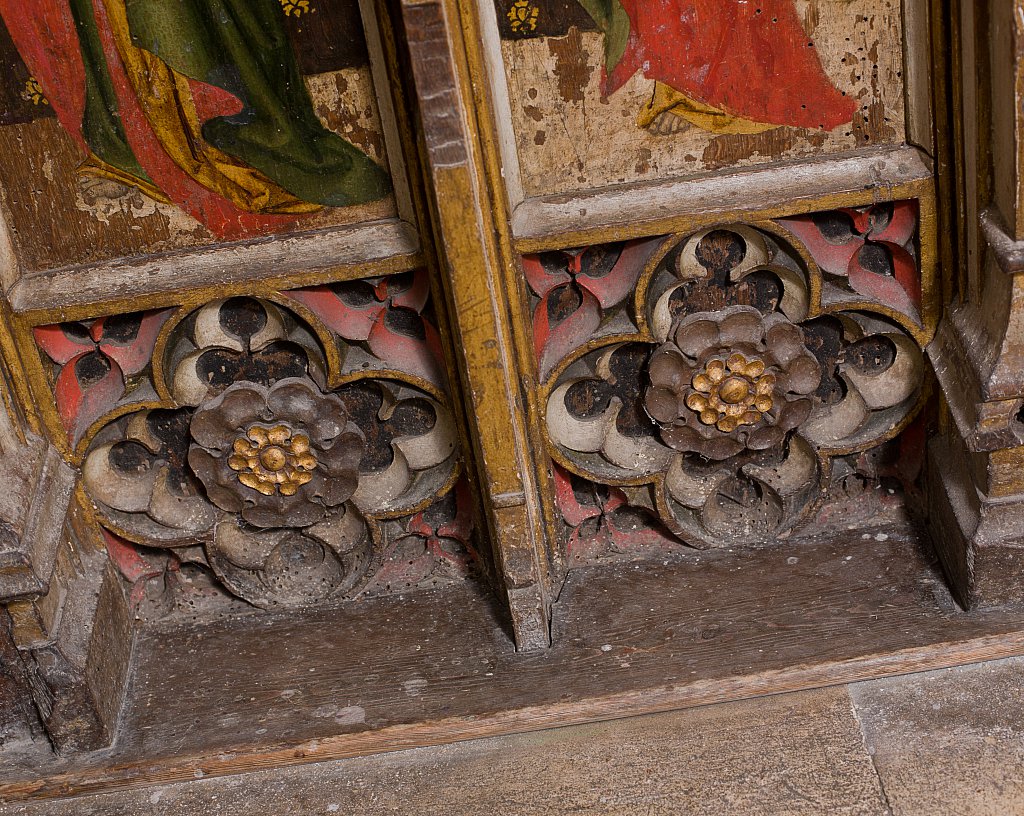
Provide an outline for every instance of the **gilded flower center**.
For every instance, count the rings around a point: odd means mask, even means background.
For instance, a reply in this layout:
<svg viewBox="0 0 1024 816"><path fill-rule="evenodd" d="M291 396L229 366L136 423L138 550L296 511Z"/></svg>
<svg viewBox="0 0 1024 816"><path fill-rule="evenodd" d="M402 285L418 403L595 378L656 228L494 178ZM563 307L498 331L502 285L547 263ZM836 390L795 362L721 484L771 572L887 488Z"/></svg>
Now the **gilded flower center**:
<svg viewBox="0 0 1024 816"><path fill-rule="evenodd" d="M692 378L690 391L685 400L687 407L697 413L701 422L706 425L713 425L725 433L730 433L740 426L757 424L773 406L772 392L776 379L773 374L765 373L765 362L757 358L748 359L740 353L734 353L726 360L712 359Z"/></svg>
<svg viewBox="0 0 1024 816"><path fill-rule="evenodd" d="M303 434L293 434L287 426L279 425L271 428L254 426L233 442L233 454L228 459L229 468L239 473L238 479L240 483L267 496L273 495L277 492L286 496L294 495L301 486L312 480L314 471L318 463L310 448L309 438Z"/></svg>
<svg viewBox="0 0 1024 816"><path fill-rule="evenodd" d="M731 404L738 404L744 401L750 393L750 383L745 379L741 377L730 377L723 382L719 388L719 397L725 402Z"/></svg>

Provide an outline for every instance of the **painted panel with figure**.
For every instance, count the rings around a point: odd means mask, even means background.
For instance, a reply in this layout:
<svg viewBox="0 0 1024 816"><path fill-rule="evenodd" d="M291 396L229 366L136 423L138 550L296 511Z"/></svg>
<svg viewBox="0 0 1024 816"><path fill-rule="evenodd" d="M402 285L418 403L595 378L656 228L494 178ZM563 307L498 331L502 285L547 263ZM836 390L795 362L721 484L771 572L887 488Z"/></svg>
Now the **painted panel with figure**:
<svg viewBox="0 0 1024 816"><path fill-rule="evenodd" d="M893 0L495 0L516 147L525 196L552 195L619 184L688 176L704 172L903 142L905 137L901 3Z"/></svg>
<svg viewBox="0 0 1024 816"><path fill-rule="evenodd" d="M0 63L0 183L17 256L23 269L35 270L342 224L395 215L395 204L364 30L356 0L0 0Z"/></svg>

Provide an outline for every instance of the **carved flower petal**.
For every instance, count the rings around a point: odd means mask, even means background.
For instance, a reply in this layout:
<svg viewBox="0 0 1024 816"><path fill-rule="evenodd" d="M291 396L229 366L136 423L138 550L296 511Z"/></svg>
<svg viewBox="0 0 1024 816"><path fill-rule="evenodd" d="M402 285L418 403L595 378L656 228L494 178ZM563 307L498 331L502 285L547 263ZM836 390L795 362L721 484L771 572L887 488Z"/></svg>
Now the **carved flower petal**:
<svg viewBox="0 0 1024 816"><path fill-rule="evenodd" d="M221 467L220 461L202 448L192 447L188 454L188 460L190 467L206 488L208 498L218 507L228 512L239 512L245 504L237 494L220 483ZM233 478L237 479L237 475L230 471Z"/></svg>
<svg viewBox="0 0 1024 816"><path fill-rule="evenodd" d="M743 445L730 437L718 436L711 438L706 438L693 428L686 426L677 426L661 431L661 438L668 445L676 450L684 452L696 452L708 458L719 460L726 459L743 451Z"/></svg>
<svg viewBox="0 0 1024 816"><path fill-rule="evenodd" d="M260 504L247 505L240 511L240 515L243 520L258 528L278 528L288 526L292 527L296 526L294 521L281 511L266 504L261 500Z"/></svg>
<svg viewBox="0 0 1024 816"><path fill-rule="evenodd" d="M836 445L857 431L867 419L870 412L856 388L849 387L845 398L837 404L830 406L822 406L805 422L800 427L800 435L816 446L827 447Z"/></svg>
<svg viewBox="0 0 1024 816"><path fill-rule="evenodd" d="M780 496L785 498L799 492L817 479L817 460L813 452L802 438L798 435L791 438L787 457L783 462L772 467L746 465L743 469L744 473L767 485Z"/></svg>
<svg viewBox="0 0 1024 816"><path fill-rule="evenodd" d="M56 363L60 365L65 365L80 354L94 349L94 341L83 331L76 333L76 336L70 336L72 328L82 328L71 323L67 332L61 323L37 327L33 329L34 338L42 350Z"/></svg>
<svg viewBox="0 0 1024 816"><path fill-rule="evenodd" d="M358 473L359 464L364 452L364 443L362 435L349 431L337 437L330 448L318 449L315 453L319 467L327 474L331 476L338 476L349 472Z"/></svg>
<svg viewBox="0 0 1024 816"><path fill-rule="evenodd" d="M714 383L707 374L701 373L693 377L692 384L693 388L700 392L709 393L712 388Z"/></svg>
<svg viewBox="0 0 1024 816"><path fill-rule="evenodd" d="M907 399L917 390L921 382L923 363L922 355L914 342L903 334L891 333L884 335L896 345L896 356L892 364L883 372L877 375L863 374L850 365L843 366L843 373L849 383L859 391L866 405L874 410L895 406Z"/></svg>
<svg viewBox="0 0 1024 816"><path fill-rule="evenodd" d="M764 237L757 231L744 225L735 224L722 227L714 227L700 231L689 238L678 256L676 274L682 279L702 278L707 276L707 270L698 260L697 255L701 242L709 233L721 231L732 233L740 238L744 245L744 252L737 265L730 270L730 277L735 280L743 277L750 271L768 262L768 249Z"/></svg>
<svg viewBox="0 0 1024 816"><path fill-rule="evenodd" d="M244 351L244 345L240 340L227 334L220 325L220 309L227 299L220 299L206 305L197 313L194 326L193 337L197 346L201 351L214 346L238 351Z"/></svg>
<svg viewBox="0 0 1024 816"><path fill-rule="evenodd" d="M336 556L321 543L301 534L293 532L282 538L281 542L268 557L261 572L262 583L270 590L268 601L273 605L283 604L290 605L314 603L324 599L336 591L345 579L345 569Z"/></svg>
<svg viewBox="0 0 1024 816"><path fill-rule="evenodd" d="M688 318L681 322L675 334L675 341L680 350L685 354L693 358L697 358L708 349L712 348L720 343L720 332L719 325L714 321L702 318Z"/></svg>
<svg viewBox="0 0 1024 816"><path fill-rule="evenodd" d="M245 505L240 512L241 517L248 523L260 528L285 527L297 528L312 525L323 519L326 511L323 505L311 500L308 491L311 485L305 485L294 495L286 496L279 493L272 496L259 496L254 504Z"/></svg>
<svg viewBox="0 0 1024 816"><path fill-rule="evenodd" d="M777 322L768 329L766 334L768 355L783 369L789 361L805 351L804 335L800 328L788 322Z"/></svg>
<svg viewBox="0 0 1024 816"><path fill-rule="evenodd" d="M196 367L196 363L207 350L201 349L186 356L178 365L173 373L172 392L174 398L180 405L195 406L200 404L206 397L209 391L208 383L199 376Z"/></svg>
<svg viewBox="0 0 1024 816"><path fill-rule="evenodd" d="M763 360L759 359L756 359L751 361L747 364L744 372L748 377L755 378L760 376L764 371L766 366Z"/></svg>
<svg viewBox="0 0 1024 816"><path fill-rule="evenodd" d="M654 352L648 366L648 373L653 385L671 389L688 382L693 367L671 346L663 346Z"/></svg>
<svg viewBox="0 0 1024 816"><path fill-rule="evenodd" d="M403 454L396 450L391 464L384 470L376 473L360 474L358 486L350 501L365 514L378 512L390 509L391 504L407 490L412 481L412 475Z"/></svg>
<svg viewBox="0 0 1024 816"><path fill-rule="evenodd" d="M110 451L117 442L97 448L90 453L83 464L83 481L91 497L108 506L124 512L144 512L148 506L154 485L160 469L151 461L145 469L135 473L125 473L110 462Z"/></svg>
<svg viewBox="0 0 1024 816"><path fill-rule="evenodd" d="M337 556L321 542L293 530L282 530L263 533L226 522L218 527L219 536L206 548L209 562L220 579L236 594L254 604L266 608L301 605L317 602L337 592L344 586L349 586L363 574L356 559L349 558L349 565L343 565ZM347 566L357 568L349 574ZM233 559L241 560L245 565L238 564Z"/></svg>
<svg viewBox="0 0 1024 816"><path fill-rule="evenodd" d="M590 453L599 451L605 437L605 428L609 421L614 421L615 412L609 408L597 416L581 419L568 412L565 401L567 392L578 380L569 380L552 392L548 400L546 415L546 425L551 441L571 450Z"/></svg>
<svg viewBox="0 0 1024 816"><path fill-rule="evenodd" d="M811 214L783 219L779 222L805 244L816 262L823 271L836 275L846 276L851 256L865 243L863 237L851 232L845 242L837 245L825 238Z"/></svg>
<svg viewBox="0 0 1024 816"><path fill-rule="evenodd" d="M657 387L649 388L644 397L644 407L647 413L655 422L668 424L678 417L678 400L675 393L667 388Z"/></svg>
<svg viewBox="0 0 1024 816"><path fill-rule="evenodd" d="M618 431L617 423L613 420L608 423L604 442L601 451L607 460L613 464L637 473L650 474L667 466L671 453L653 437L644 436L640 437L626 436ZM621 409L621 403L616 400L614 409L616 417Z"/></svg>
<svg viewBox="0 0 1024 816"><path fill-rule="evenodd" d="M747 361L743 354L735 353L730 355L726 362L726 365L730 373L737 373L741 374L745 372L747 364Z"/></svg>
<svg viewBox="0 0 1024 816"><path fill-rule="evenodd" d="M685 452L699 452L707 440L692 427L683 425L661 430L661 437L664 442L675 450Z"/></svg>
<svg viewBox="0 0 1024 816"><path fill-rule="evenodd" d="M725 376L726 365L723 361L715 359L709 362L706 367L707 377L714 383L720 382Z"/></svg>
<svg viewBox="0 0 1024 816"><path fill-rule="evenodd" d="M265 420L265 390L257 386L240 388L234 387L201 408L194 416L190 425L190 432L194 440L204 447L219 450L229 450L241 431L252 422Z"/></svg>
<svg viewBox="0 0 1024 816"><path fill-rule="evenodd" d="M367 538L367 532L366 523L355 509L349 505L341 505L334 509L325 520L305 530L305 534L314 537L327 545L332 550L340 555L356 550Z"/></svg>
<svg viewBox="0 0 1024 816"><path fill-rule="evenodd" d="M222 307L231 299L221 299L205 306L197 313L193 335L196 346L201 350L213 347L217 347L240 351L246 350L242 340L233 334L226 331L222 323ZM282 314L274 305L266 301L250 299L261 308L265 319L261 328L248 339L252 350L258 350L275 341L283 339L286 335Z"/></svg>
<svg viewBox="0 0 1024 816"><path fill-rule="evenodd" d="M673 294L683 286L679 284L668 288L658 299L651 311L650 322L653 336L659 342L665 342L668 338L674 322L674 318L670 307Z"/></svg>
<svg viewBox="0 0 1024 816"><path fill-rule="evenodd" d="M797 323L807 318L809 307L810 295L804 275L786 267L773 265L767 268L771 273L779 278L783 285L783 294L778 308L790 321ZM748 270L739 276L731 276L733 280L739 280L753 270Z"/></svg>
<svg viewBox="0 0 1024 816"><path fill-rule="evenodd" d="M339 505L353 497L358 487L359 481L359 474L355 471L349 471L342 475L331 477L321 476L310 483L310 494L319 497L325 506L332 507Z"/></svg>
<svg viewBox="0 0 1024 816"><path fill-rule="evenodd" d="M319 447L323 447L335 444L339 436L351 434L358 435L360 442L356 444L362 444L363 433L355 424L349 421L348 414L344 407L333 403L324 405L324 413L316 418L312 425L305 427L315 445Z"/></svg>
<svg viewBox="0 0 1024 816"><path fill-rule="evenodd" d="M665 487L669 494L674 500L687 507L695 509L702 507L710 496L714 494L719 484L728 474L723 470L715 471L707 475L695 475L687 470L683 463L684 456L675 456L671 463L665 476Z"/></svg>
<svg viewBox="0 0 1024 816"><path fill-rule="evenodd" d="M289 534L284 530L265 531L241 528L235 519L227 519L216 526L213 549L236 566L246 570L258 570L262 568L268 556L276 547L284 535Z"/></svg>
<svg viewBox="0 0 1024 816"><path fill-rule="evenodd" d="M761 413L755 410L745 412L740 419L741 424L753 425L761 421L762 418Z"/></svg>
<svg viewBox="0 0 1024 816"><path fill-rule="evenodd" d="M130 416L125 433L126 439L138 442L154 454L158 454L164 444L153 434L148 421L150 411L140 411Z"/></svg>
<svg viewBox="0 0 1024 816"><path fill-rule="evenodd" d="M161 468L153 489L148 509L148 515L158 522L173 529L188 531L199 534L210 529L216 520L216 513L209 503L201 496L187 496L176 490L169 479L170 467L165 465Z"/></svg>
<svg viewBox="0 0 1024 816"><path fill-rule="evenodd" d="M701 394L692 391L685 399L685 404L687 408L698 413L705 411L708 407L708 401L706 397ZM668 420L662 420L667 422L675 418L673 416ZM671 395L671 392L664 392L667 393Z"/></svg>
<svg viewBox="0 0 1024 816"><path fill-rule="evenodd" d="M729 458L738 454L742 451L744 446L738 441L728 436L719 436L707 440L701 453L708 458L716 460L723 460Z"/></svg>
<svg viewBox="0 0 1024 816"><path fill-rule="evenodd" d="M809 394L815 391L820 384L822 374L820 365L815 357L809 353L805 353L796 357L790 361L782 378L781 386L787 391L798 394Z"/></svg>
<svg viewBox="0 0 1024 816"><path fill-rule="evenodd" d="M266 396L266 403L273 417L301 427L308 427L313 425L331 401L327 398L314 392L307 380L299 378L287 378L279 381L272 386Z"/></svg>
<svg viewBox="0 0 1024 816"><path fill-rule="evenodd" d="M722 312L726 315L720 322L720 342L725 346L733 346L737 344L757 344L762 340L763 334L762 321L763 317L761 313L755 309L748 307L732 307Z"/></svg>
<svg viewBox="0 0 1024 816"><path fill-rule="evenodd" d="M776 425L783 431L788 431L798 427L807 420L813 408L813 402L809 399L799 399L790 401L783 404Z"/></svg>
<svg viewBox="0 0 1024 816"><path fill-rule="evenodd" d="M752 431L748 437L747 442L747 447L753 450L765 450L781 443L785 437L785 433L779 426L765 426Z"/></svg>

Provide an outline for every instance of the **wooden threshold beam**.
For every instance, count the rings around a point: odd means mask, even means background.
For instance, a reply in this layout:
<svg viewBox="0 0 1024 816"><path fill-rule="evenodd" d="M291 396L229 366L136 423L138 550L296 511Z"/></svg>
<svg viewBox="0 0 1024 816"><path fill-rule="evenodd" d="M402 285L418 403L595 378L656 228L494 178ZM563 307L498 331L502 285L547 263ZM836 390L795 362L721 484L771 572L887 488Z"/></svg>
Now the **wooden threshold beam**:
<svg viewBox="0 0 1024 816"><path fill-rule="evenodd" d="M389 751L668 710L1024 654L1024 609L1004 609L965 613L955 605L915 529L891 527L849 531L828 540L804 539L761 550L718 551L573 570L554 608L555 645L545 652L516 654L497 603L469 584L440 591L379 599L304 615L261 614L190 627L144 629L136 646L136 668L117 742L111 751L64 761L43 759L0 766L0 802L66 796Z"/></svg>

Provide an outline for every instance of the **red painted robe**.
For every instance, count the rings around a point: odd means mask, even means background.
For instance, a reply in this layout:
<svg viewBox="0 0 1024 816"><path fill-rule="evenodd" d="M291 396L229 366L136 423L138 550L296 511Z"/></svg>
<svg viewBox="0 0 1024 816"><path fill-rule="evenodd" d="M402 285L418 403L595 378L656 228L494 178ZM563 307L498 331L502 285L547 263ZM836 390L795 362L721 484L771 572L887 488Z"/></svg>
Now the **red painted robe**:
<svg viewBox="0 0 1024 816"><path fill-rule="evenodd" d="M619 88L639 70L649 79L660 81L689 97L730 114L754 122L829 130L852 120L857 103L836 89L822 68L814 46L802 26L791 0L618 0L632 21L630 34L623 57L605 77L603 90L606 96Z"/></svg>

